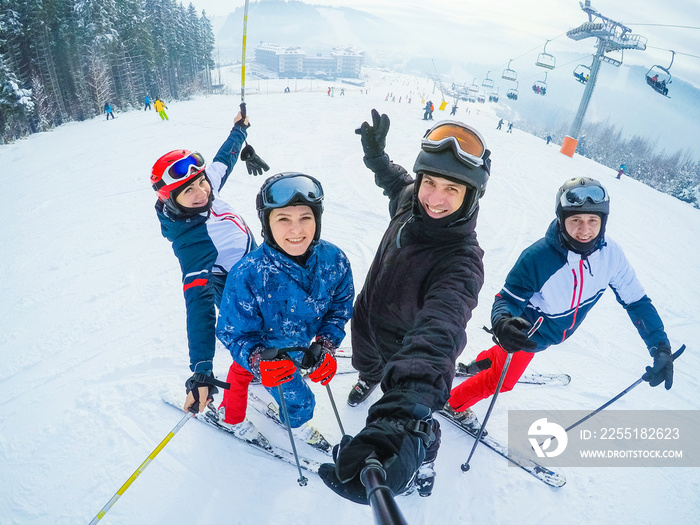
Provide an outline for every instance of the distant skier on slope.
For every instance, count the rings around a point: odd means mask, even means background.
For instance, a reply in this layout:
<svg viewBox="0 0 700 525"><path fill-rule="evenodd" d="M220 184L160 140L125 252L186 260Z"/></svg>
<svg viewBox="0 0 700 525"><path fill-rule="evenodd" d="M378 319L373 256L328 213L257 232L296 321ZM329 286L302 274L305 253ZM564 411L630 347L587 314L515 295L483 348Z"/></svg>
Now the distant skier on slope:
<svg viewBox="0 0 700 525"><path fill-rule="evenodd" d="M257 377L279 404L280 400L278 385L282 385L291 427L300 438L314 445L323 440L326 449L331 447L316 429L306 424L313 416L315 404L314 394L297 369L299 363L309 370L308 378L323 385L328 384L336 372L335 350L345 337L344 328L351 316L354 290L350 264L345 254L334 245L320 238L324 196L322 186L317 179L301 173L277 173L264 183L257 197L256 205L262 226L264 244L246 256L231 270L223 295L217 329L217 337L230 351L234 359L227 378L232 388L225 392L219 411L219 421L225 425L253 426L246 417L248 385ZM275 351L292 347L308 348L308 355L299 350L274 355Z"/></svg>
<svg viewBox="0 0 700 525"><path fill-rule="evenodd" d="M207 167L201 154L187 150L174 150L160 157L152 167L151 184L159 196L155 207L163 235L171 242L182 271L182 283L185 302L190 369L193 374L186 382L187 399L184 410L198 402L200 412L206 408L208 399L212 399L216 383L213 376L213 361L215 350L216 309L219 305L228 273L233 265L257 246L254 237L242 217L220 197L219 193L231 174L247 135L250 120L239 112L234 119L234 126L215 156L213 162Z"/></svg>
<svg viewBox="0 0 700 525"><path fill-rule="evenodd" d="M383 395L369 410L365 428L351 440L343 439L335 465L323 465L320 473L326 484L343 497L358 502L367 502L359 476L367 458L376 453L387 472L387 484L395 494L409 490L414 479L421 496L431 495L435 474L433 467L440 441L440 427L431 412L442 409L448 398L455 371L455 361L466 345L465 327L477 303L478 294L483 284L483 252L478 243L475 230L480 198L484 194L490 171L490 154L480 134L471 127L454 121L436 123L424 136L413 170L417 175L415 180L405 169L390 160L384 149L390 122L388 117L372 110L372 126L365 121L356 132L361 136L365 165L373 171L376 183L389 198L390 222L355 305L352 322L352 361L360 376L348 397L348 404L355 406L364 401L381 381Z"/></svg>
<svg viewBox="0 0 700 525"><path fill-rule="evenodd" d="M432 101L428 101L424 109L424 113L423 120L433 120L433 115L434 107Z"/></svg>
<svg viewBox="0 0 700 525"><path fill-rule="evenodd" d="M653 367L647 367L644 377L654 387L665 381L665 388L670 390L673 380L673 364L670 344L659 315L644 291L620 246L604 234L609 213L609 195L600 182L590 178L573 178L563 183L556 196L556 218L550 225L544 237L523 251L508 275L504 287L496 296L491 315L493 331L501 346L496 345L478 355L474 364L482 370L453 389L446 410L461 419L463 425L478 431L479 424L470 406L494 394L508 353L513 354L501 391L511 390L537 352L568 339L580 325L607 288L611 288L633 322L653 359ZM526 335L540 315L544 322L529 339Z"/></svg>
<svg viewBox="0 0 700 525"><path fill-rule="evenodd" d="M105 102L104 109L105 114L106 112L106 120L109 120L110 118L114 119L113 109L111 105L109 102Z"/></svg>
<svg viewBox="0 0 700 525"><path fill-rule="evenodd" d="M165 111L167 108L163 101L158 98L157 97L154 103L154 108L162 120L169 120L169 118Z"/></svg>

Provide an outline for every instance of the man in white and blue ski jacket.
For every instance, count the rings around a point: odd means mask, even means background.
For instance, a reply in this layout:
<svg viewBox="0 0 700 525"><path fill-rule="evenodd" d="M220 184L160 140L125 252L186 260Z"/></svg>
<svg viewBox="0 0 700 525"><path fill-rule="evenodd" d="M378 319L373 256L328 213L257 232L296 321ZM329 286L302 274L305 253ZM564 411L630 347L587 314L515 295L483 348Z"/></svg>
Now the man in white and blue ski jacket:
<svg viewBox="0 0 700 525"><path fill-rule="evenodd" d="M666 380L666 389L672 385L672 364L670 344L659 315L635 274L620 245L604 234L609 210L609 197L600 182L587 178L568 180L559 191L557 198L557 218L550 225L545 236L523 251L508 275L504 286L496 296L492 309L491 320L494 334L500 344L482 352L476 358L474 371L480 371L452 390L448 405L453 411L463 412L478 401L494 394L508 354L513 354L501 391L510 391L536 353L564 341L572 335L609 286L626 311L654 359L654 368L648 367L645 377L653 387ZM567 220L577 221L587 217L598 224L598 230L582 241L569 233Z"/></svg>
<svg viewBox="0 0 700 525"><path fill-rule="evenodd" d="M227 203L220 198L219 193L227 181L236 162L247 135L248 120L238 113L233 128L210 164L206 167L200 154L184 150L175 150L161 157L154 166L151 181L159 196L155 207L163 236L169 240L181 267L183 292L185 300L190 369L195 374L189 379L211 377L215 345L216 309L220 304L228 273L234 264L256 247L255 239L243 218ZM185 206L189 192L199 192L201 202L194 201L195 207Z"/></svg>

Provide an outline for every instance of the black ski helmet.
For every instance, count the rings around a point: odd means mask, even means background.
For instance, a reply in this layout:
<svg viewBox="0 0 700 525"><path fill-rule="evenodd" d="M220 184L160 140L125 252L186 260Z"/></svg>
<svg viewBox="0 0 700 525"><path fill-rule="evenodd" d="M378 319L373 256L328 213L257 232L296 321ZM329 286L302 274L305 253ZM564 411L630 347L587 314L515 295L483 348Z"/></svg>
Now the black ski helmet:
<svg viewBox="0 0 700 525"><path fill-rule="evenodd" d="M491 164L490 151L486 147L484 139L478 131L467 125L458 121L445 120L437 123L426 132L421 143L421 149L414 164L413 171L418 175L415 188L416 196L424 173L434 174L468 186L462 207L462 216L467 218L471 216L476 208L479 199L484 195L489 177ZM462 140L454 136L453 131L469 136L470 147L467 148ZM437 135L435 139L430 138Z"/></svg>
<svg viewBox="0 0 700 525"><path fill-rule="evenodd" d="M579 254L587 254L597 249L603 238L609 212L609 194L599 181L586 177L568 179L558 190L556 198L555 209L562 240L566 247ZM601 218L601 228L599 234L592 240L586 243L581 243L570 237L565 228L565 219L575 214L595 214Z"/></svg>
<svg viewBox="0 0 700 525"><path fill-rule="evenodd" d="M321 230L321 218L323 211L323 203L324 193L320 182L315 178L299 172L282 172L269 177L263 184L256 198L256 207L262 227L262 235L265 241L272 246L276 246L269 224L269 216L273 209L296 205L306 205L310 207L314 215L316 226L313 242L319 241Z"/></svg>

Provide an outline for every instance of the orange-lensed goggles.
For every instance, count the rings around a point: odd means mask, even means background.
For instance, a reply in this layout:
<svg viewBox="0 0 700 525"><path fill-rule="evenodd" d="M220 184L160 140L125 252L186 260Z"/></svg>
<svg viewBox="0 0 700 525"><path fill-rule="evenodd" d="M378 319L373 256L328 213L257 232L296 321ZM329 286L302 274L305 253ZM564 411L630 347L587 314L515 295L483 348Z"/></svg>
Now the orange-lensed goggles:
<svg viewBox="0 0 700 525"><path fill-rule="evenodd" d="M427 132L421 142L422 149L427 152L433 152L442 151L447 148L451 148L457 157L463 162L474 167L482 167L484 163L483 157L486 150L484 139L477 131L457 121L444 121L437 124Z"/></svg>

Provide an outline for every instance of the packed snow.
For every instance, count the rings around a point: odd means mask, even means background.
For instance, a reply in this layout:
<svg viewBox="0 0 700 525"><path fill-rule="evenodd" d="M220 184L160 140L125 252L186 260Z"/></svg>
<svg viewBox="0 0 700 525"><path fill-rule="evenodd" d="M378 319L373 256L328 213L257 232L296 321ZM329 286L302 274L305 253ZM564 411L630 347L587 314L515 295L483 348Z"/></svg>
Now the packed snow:
<svg viewBox="0 0 700 525"><path fill-rule="evenodd" d="M237 95L201 97L185 102L167 101L170 121L161 121L154 111L116 112L116 120L77 121L0 148L0 163L7 198L1 212L0 239L4 254L0 274L0 390L3 402L0 408L0 524L72 524L89 522L184 416L160 399L166 391L182 394L189 373L180 269L169 243L162 237L153 207L156 198L148 180L152 163L172 148L195 149L210 161L231 128L241 97ZM542 236L554 216L554 193L567 177L590 176L601 180L612 196L608 234L620 242L665 323L674 350L685 343L689 347L677 363L672 391L641 384L609 409L698 409L700 360L694 347L700 339L698 249L700 210L652 189L578 155L572 159L559 153L559 147L516 129L496 131L500 106L461 103L456 117L480 129L493 153L492 173L479 215L478 236L485 253L486 281L468 330L468 344L460 359L467 363L492 342L481 326L488 325L492 301L522 249ZM386 150L394 161L411 170L424 129L422 97L429 98L437 105L441 98L429 80L375 71L366 88L337 84L333 98L319 81L270 81L248 91L249 141L274 172L299 170L321 179L326 192L322 236L342 248L350 259L358 292L388 221L388 202L363 164L361 144L353 130L376 108L392 118ZM445 423L434 494L428 499L414 494L396 499L409 524L506 523L696 523L700 507L700 476L695 468L557 468L568 480L563 489L550 488L484 447L477 448L468 473L459 470L471 450L473 440ZM188 421L99 522L107 524L216 524L354 525L372 523L372 510L337 497L312 473L307 487L298 486L296 468L264 455L199 422ZM638 379L652 360L623 309L609 291L571 340L535 356L528 372L571 374L570 386L521 385L499 397L488 426L491 436L506 443L509 409L595 409ZM265 177L251 177L240 163L221 195L238 210L261 239L253 200ZM337 375L331 385L346 431L355 435L363 426L368 406L382 394L377 389L368 403L352 409L344 402L356 375ZM313 422L334 444L341 436L325 388L313 384L318 406ZM252 410L248 415L274 443L290 449L286 433ZM228 351L218 347L214 372L223 380L231 360ZM324 455L298 444L300 453L324 462ZM481 401L474 409L482 418L489 403ZM450 118L448 109L434 112L436 119ZM259 385L255 393L270 398Z"/></svg>

